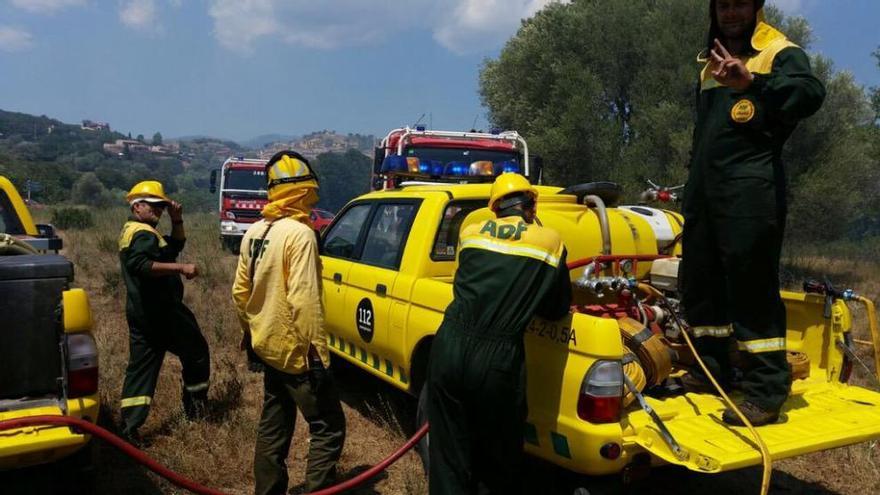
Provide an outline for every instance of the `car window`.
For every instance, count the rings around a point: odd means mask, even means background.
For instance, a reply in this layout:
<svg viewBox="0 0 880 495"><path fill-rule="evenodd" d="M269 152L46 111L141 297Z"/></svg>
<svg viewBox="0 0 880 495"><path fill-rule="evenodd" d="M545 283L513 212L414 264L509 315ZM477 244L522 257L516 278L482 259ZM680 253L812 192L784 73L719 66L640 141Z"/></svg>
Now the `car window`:
<svg viewBox="0 0 880 495"><path fill-rule="evenodd" d="M435 261L453 261L455 258L461 225L465 217L472 212L487 205L487 200L471 200L467 201L460 201L450 202L445 209L435 240L434 247L431 254L431 258Z"/></svg>
<svg viewBox="0 0 880 495"><path fill-rule="evenodd" d="M383 204L378 207L372 219L360 260L364 263L397 270L405 242L417 205L413 204Z"/></svg>
<svg viewBox="0 0 880 495"><path fill-rule="evenodd" d="M373 204L360 204L352 207L345 212L342 216L332 227L326 235L323 242L323 253L331 256L345 258L353 258L355 247L369 212Z"/></svg>
<svg viewBox="0 0 880 495"><path fill-rule="evenodd" d="M25 233L24 229L18 218L17 214L14 210L10 200L4 191L0 191L0 232L16 235L21 235Z"/></svg>

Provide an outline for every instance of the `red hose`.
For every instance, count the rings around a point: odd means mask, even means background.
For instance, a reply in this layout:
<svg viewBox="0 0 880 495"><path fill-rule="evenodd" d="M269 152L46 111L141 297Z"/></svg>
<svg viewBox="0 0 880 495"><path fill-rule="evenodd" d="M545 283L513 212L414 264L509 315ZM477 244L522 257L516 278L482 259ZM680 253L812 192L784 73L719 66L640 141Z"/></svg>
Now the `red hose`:
<svg viewBox="0 0 880 495"><path fill-rule="evenodd" d="M147 468L179 487L200 495L227 495L222 492L201 485L167 468L112 433L92 423L82 419L64 416L50 415L39 415L0 421L0 431L53 424L70 426L89 433L107 442ZM365 482L380 472L386 469L420 441L428 431L430 425L426 423L400 448L375 466L353 478L342 483L312 493L307 495L334 495L358 486Z"/></svg>

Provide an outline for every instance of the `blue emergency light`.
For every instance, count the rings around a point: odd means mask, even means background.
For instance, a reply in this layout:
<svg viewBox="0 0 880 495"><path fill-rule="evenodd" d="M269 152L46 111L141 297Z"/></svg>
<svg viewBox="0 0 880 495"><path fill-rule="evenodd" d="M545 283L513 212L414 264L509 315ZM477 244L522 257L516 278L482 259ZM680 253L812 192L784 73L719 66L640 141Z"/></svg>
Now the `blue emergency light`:
<svg viewBox="0 0 880 495"><path fill-rule="evenodd" d="M382 173L398 173L402 172L405 173L409 171L408 163L406 157L398 155L390 155L385 157L382 163L381 170Z"/></svg>
<svg viewBox="0 0 880 495"><path fill-rule="evenodd" d="M464 176L468 175L469 167L469 163L464 162L460 161L454 161L447 164L444 171L444 175L453 176Z"/></svg>
<svg viewBox="0 0 880 495"><path fill-rule="evenodd" d="M496 175L503 173L522 173L521 170L520 164L514 161L506 161L495 164L496 170Z"/></svg>

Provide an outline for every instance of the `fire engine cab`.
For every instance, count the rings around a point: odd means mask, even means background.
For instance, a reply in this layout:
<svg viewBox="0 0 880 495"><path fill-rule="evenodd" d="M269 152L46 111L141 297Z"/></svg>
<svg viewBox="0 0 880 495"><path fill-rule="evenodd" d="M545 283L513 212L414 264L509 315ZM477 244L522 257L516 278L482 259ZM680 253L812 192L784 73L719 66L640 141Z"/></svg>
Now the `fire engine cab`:
<svg viewBox="0 0 880 495"><path fill-rule="evenodd" d="M244 234L250 226L261 218L261 211L267 202L265 169L266 159L251 159L240 157L231 157L224 161L220 169L212 171L210 179L210 189L212 193L217 192L219 171L219 201L218 208L220 219L220 238L223 246L233 252L238 253L239 245Z"/></svg>
<svg viewBox="0 0 880 495"><path fill-rule="evenodd" d="M405 182L409 184L420 181L441 182L491 182L500 172L515 172L528 176L533 183L541 183L541 157L529 156L527 142L515 131L470 132L429 130L421 126L394 129L382 140L380 146L375 149L372 190L394 189Z"/></svg>

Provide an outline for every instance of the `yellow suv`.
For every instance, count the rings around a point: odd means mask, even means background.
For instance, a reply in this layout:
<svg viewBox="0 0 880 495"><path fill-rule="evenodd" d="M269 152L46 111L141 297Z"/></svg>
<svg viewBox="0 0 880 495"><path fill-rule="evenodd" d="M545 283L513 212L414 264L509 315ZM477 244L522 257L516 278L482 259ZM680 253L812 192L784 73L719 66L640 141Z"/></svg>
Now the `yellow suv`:
<svg viewBox="0 0 880 495"><path fill-rule="evenodd" d="M99 412L97 347L92 332L92 320L87 294L81 289L71 288L74 272L72 263L62 256L50 252L62 247L51 226L36 226L22 199L10 181L0 175L0 322L0 421L39 415L63 415L95 422ZM42 426L0 431L0 470L16 468L50 462L77 452L89 443L90 437L65 426Z"/></svg>
<svg viewBox="0 0 880 495"><path fill-rule="evenodd" d="M675 297L676 264L680 254L681 215L645 206L614 206L618 194L607 182L566 188L538 186L538 221L560 232L574 266L575 300L572 313L559 321L533 321L525 336L529 417L524 439L526 452L578 473L601 476L651 464L675 463L697 472L719 472L760 464L762 458L746 430L724 424L719 418L725 406L715 395L686 393L661 378L683 374L687 364L687 349L675 343L676 324L655 302L632 299L641 283L648 283ZM323 288L330 345L334 354L398 388L417 396L422 389L432 340L452 299L459 231L464 226L493 216L486 207L491 184L405 184L399 188L369 193L353 200L340 212L322 236ZM823 316L824 299L818 295L784 292L788 325L787 346L803 361L780 423L759 428L774 460L880 437L880 394L847 384L849 360L838 346L847 344L851 325L850 312L843 301L833 302L830 319ZM642 358L644 370L664 374L653 378L655 387L641 387L645 401L657 414L656 420L641 407L626 383L633 358L627 348L643 339L656 339L665 344L661 353L638 356L656 360L653 368Z"/></svg>

